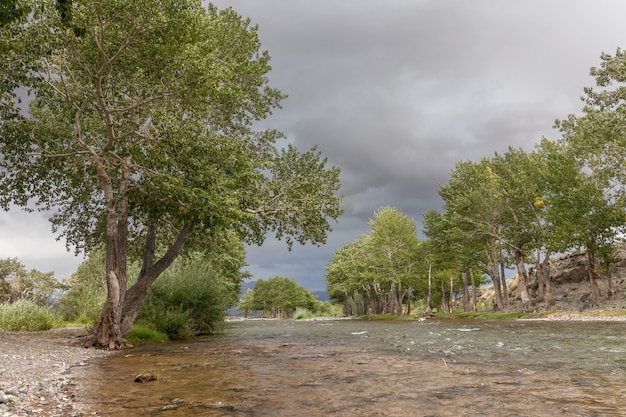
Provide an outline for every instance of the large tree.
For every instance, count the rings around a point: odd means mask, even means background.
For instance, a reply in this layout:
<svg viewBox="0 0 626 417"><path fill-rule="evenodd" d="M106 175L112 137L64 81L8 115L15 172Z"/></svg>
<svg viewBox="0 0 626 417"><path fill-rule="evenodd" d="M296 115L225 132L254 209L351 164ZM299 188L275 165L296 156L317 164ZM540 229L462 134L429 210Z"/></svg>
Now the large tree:
<svg viewBox="0 0 626 417"><path fill-rule="evenodd" d="M569 231L567 241L583 247L586 251L589 259L589 277L591 286L590 303L595 304L599 296L599 290L596 280L598 272L595 266L595 259L598 255L610 263L613 245L623 234L625 220L626 194L626 51L618 48L614 55L602 52L600 66L591 68L590 73L595 79L596 87L586 87L582 99L585 104L581 115L570 114L566 119L555 121L562 134L562 140L568 153L576 158L577 175L573 176L577 187L568 192L574 195L564 196L575 203L567 212ZM609 279L609 294L614 291L612 280Z"/></svg>
<svg viewBox="0 0 626 417"><path fill-rule="evenodd" d="M53 229L79 250L88 251L103 241L106 249L107 298L100 320L87 344L111 349L120 348L145 300L148 288L184 249L212 250L229 230L234 230L250 243L261 243L268 230L291 243L324 243L330 220L340 215L338 169L329 167L316 149L301 153L290 145L278 145L282 135L274 130L255 131L253 124L278 107L283 95L268 85L269 55L261 50L256 28L231 9L204 8L198 0L147 1L43 0L32 3L31 13L13 16L9 23L0 27L0 63L3 69L0 92L0 202L5 209L11 205L52 210ZM135 284L127 289L127 259L134 255L142 259L142 267ZM20 99L27 94L28 109Z"/></svg>

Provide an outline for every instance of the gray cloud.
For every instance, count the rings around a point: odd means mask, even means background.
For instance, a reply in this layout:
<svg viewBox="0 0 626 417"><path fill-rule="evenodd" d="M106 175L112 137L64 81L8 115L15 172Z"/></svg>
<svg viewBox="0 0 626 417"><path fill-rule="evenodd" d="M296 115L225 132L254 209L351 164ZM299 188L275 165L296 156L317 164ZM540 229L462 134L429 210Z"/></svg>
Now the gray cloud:
<svg viewBox="0 0 626 417"><path fill-rule="evenodd" d="M358 0L273 0L267 3L256 0L222 0L214 2L218 7L231 6L258 26L262 45L272 56L271 84L289 95L278 112L262 124L284 131L290 140L303 150L315 145L342 171L345 213L324 247L296 247L289 253L285 245L270 239L260 248L249 248L249 268L257 279L278 275L291 277L313 290L325 289L323 269L339 246L369 229L367 221L378 207L396 206L420 223L422 212L442 206L437 192L458 160L475 160L504 151L510 146L531 149L542 136L556 138L559 134L551 128L555 119L580 110L582 89L594 81L587 75L602 51L612 53L626 41L626 3L621 0L528 0L498 1ZM48 227L43 227L41 239L53 240Z"/></svg>

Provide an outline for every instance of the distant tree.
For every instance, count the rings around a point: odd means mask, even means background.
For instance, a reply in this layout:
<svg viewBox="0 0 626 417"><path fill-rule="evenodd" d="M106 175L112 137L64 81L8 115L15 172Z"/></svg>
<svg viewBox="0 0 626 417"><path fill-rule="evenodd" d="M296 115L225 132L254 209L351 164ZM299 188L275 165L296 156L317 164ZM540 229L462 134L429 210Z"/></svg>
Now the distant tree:
<svg viewBox="0 0 626 417"><path fill-rule="evenodd" d="M291 317L294 311L299 307L313 310L317 299L309 290L298 285L295 280L284 277L276 277L269 278L267 281L260 279L256 283L253 294L253 309L262 311L268 316L279 318Z"/></svg>
<svg viewBox="0 0 626 417"><path fill-rule="evenodd" d="M94 324L98 318L101 312L107 296L106 273L105 267L106 255L104 247L99 247L91 251L86 259L79 265L77 269L65 282L69 289L61 296L59 304L59 309L65 320L70 321L75 321Z"/></svg>
<svg viewBox="0 0 626 417"><path fill-rule="evenodd" d="M239 300L237 306L237 310L243 313L244 317L247 318L249 313L255 310L254 305L254 290L249 287Z"/></svg>
<svg viewBox="0 0 626 417"><path fill-rule="evenodd" d="M368 282L373 283L373 289L377 285L382 289L388 291L390 303L389 312L400 316L403 312L403 302L415 287L418 273L418 259L419 240L417 236L415 221L399 210L391 207L383 207L376 211L373 219L369 220L370 228L368 244L368 267L365 273Z"/></svg>
<svg viewBox="0 0 626 417"><path fill-rule="evenodd" d="M35 269L27 270L24 264L20 263L17 258L7 258L0 261L0 301L4 303L13 303L20 300L27 300L35 302L39 306L48 305L51 301L52 296L57 293L66 288L66 287L54 278L54 272L42 272Z"/></svg>
<svg viewBox="0 0 626 417"><path fill-rule="evenodd" d="M369 221L370 231L338 249L326 268L327 291L331 299L344 302L346 314L354 314L354 311L378 314L403 314L403 301L408 300L410 295L420 282L419 251L419 239L417 238L415 221L396 208L384 207L375 212L374 218Z"/></svg>
<svg viewBox="0 0 626 417"><path fill-rule="evenodd" d="M359 298L362 300L365 282L365 278L364 274L367 267L367 244L368 236L365 234L357 237L354 241L346 243L336 250L335 254L326 267L326 278L327 292L330 299L344 304L344 310L347 315L354 315L350 307L354 294L361 294ZM361 314L364 308L360 308Z"/></svg>
<svg viewBox="0 0 626 417"><path fill-rule="evenodd" d="M8 19L0 28L0 204L6 210L14 204L26 208L54 209L53 228L72 245L87 252L101 244L105 244L107 297L99 321L84 344L111 349L120 349L146 299L149 288L183 251L210 250L220 246L232 229L249 243L260 244L269 231L291 243L324 243L332 221L340 215L339 169L329 167L316 149L304 152L276 143L284 135L272 130L254 131L252 125L279 107L283 94L268 85L269 55L261 50L256 27L230 9L205 8L196 0L132 1L58 1L36 0L29 2L32 12ZM136 256L143 262L133 286L128 287L128 260ZM24 112L20 94L29 93L28 112Z"/></svg>
<svg viewBox="0 0 626 417"><path fill-rule="evenodd" d="M465 161L457 163L450 176L448 183L440 187L439 193L444 201L444 212L424 217L425 234L433 241L437 255L436 259L449 276L450 269L455 269L460 272L474 269L483 270L491 276L495 291L495 308L504 309L507 303L503 297L506 292L504 279L501 275L499 267L501 256L503 238L502 213L504 208L500 200L499 182L486 158L479 162Z"/></svg>

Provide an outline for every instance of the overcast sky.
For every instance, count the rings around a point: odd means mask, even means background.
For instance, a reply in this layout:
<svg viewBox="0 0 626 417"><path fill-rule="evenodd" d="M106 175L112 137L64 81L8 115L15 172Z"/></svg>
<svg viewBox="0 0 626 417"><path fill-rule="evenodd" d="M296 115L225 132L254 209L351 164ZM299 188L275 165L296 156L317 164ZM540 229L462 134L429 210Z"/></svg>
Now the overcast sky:
<svg viewBox="0 0 626 417"><path fill-rule="evenodd" d="M421 215L425 210L442 208L437 191L459 160L478 160L513 146L530 150L543 136L556 139L559 133L552 128L554 120L580 111L583 87L594 85L588 68L599 64L601 52L614 53L617 47L626 48L626 1L620 0L383 0L222 0L214 2L219 8L230 6L259 26L262 47L272 56L271 84L289 96L265 125L283 131L302 151L316 145L332 164L341 168L345 211L324 247L297 246L289 253L284 243L269 239L263 247L248 249L248 268L256 279L284 275L313 290L325 290L324 269L338 247L369 230L368 221L378 207L395 206L416 220L421 237ZM54 272L57 277L70 276L82 259L66 252L64 242L57 242L42 214L24 214L17 212L0 213L0 258L17 256L27 267Z"/></svg>

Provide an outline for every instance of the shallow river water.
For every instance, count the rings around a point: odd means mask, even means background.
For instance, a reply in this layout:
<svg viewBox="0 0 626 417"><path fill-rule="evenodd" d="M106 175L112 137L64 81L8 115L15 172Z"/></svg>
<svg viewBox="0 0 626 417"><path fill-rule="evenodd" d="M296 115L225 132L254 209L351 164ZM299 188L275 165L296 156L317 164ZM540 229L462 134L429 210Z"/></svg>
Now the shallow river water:
<svg viewBox="0 0 626 417"><path fill-rule="evenodd" d="M143 346L72 370L85 414L116 416L418 416L456 417L461 416L626 416L626 322L598 322L486 321L467 319L391 322L378 322L343 320L329 321L289 321L253 320L232 322L225 335ZM134 383L135 374L153 371L159 380L145 383Z"/></svg>

